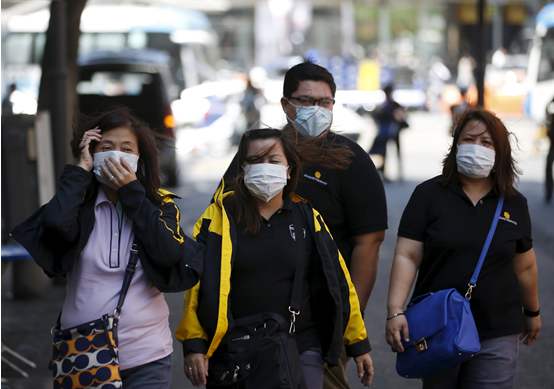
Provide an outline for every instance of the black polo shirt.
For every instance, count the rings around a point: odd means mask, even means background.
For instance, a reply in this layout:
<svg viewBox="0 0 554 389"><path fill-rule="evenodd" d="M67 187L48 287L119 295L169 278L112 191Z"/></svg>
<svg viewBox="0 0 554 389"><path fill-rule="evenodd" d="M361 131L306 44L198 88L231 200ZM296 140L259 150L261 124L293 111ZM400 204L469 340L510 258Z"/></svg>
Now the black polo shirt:
<svg viewBox="0 0 554 389"><path fill-rule="evenodd" d="M423 242L423 257L417 278L413 296L417 296L431 291L454 287L464 294L478 259L492 221L499 197L492 191L484 197L474 206L459 184L445 186L441 185L441 175L418 185L412 195L403 213L398 232L399 236ZM481 338L485 339L519 333L522 329L523 321L519 288L512 264L514 256L518 253L523 253L532 248L531 228L527 202L523 195L517 193L513 196L506 198L496 231L472 296L471 306Z"/></svg>
<svg viewBox="0 0 554 389"><path fill-rule="evenodd" d="M387 213L385 193L382 182L372 161L369 156L358 144L343 136L331 132L327 136L331 143L348 147L353 153L353 158L349 167L344 170L330 169L316 165L306 165L303 169L303 176L298 185L297 193L308 200L321 214L329 227L345 260L349 266L353 247L352 238L358 235L387 230Z"/></svg>
<svg viewBox="0 0 554 389"><path fill-rule="evenodd" d="M339 249L349 266L353 247L352 238L357 235L387 230L387 212L384 188L376 169L368 154L356 143L341 135L330 132L327 136L333 144L347 146L353 153L353 159L348 168L343 170L330 169L317 165L305 165L296 193L309 201L315 209L320 212L331 231ZM238 171L236 155L224 176L225 184L231 188Z"/></svg>
<svg viewBox="0 0 554 389"><path fill-rule="evenodd" d="M297 323L296 338L300 353L309 348L321 348L316 326L312 318L312 311L310 295L310 284L313 274L321 273L315 270L315 259L313 254L317 255L314 241L310 233L304 212L299 205L293 203L287 197L281 210L277 211L269 220L263 220L261 230L253 236L238 225L235 253L231 277L230 305L232 316L236 319L264 312L272 312L280 314L288 321L290 317L289 309L293 284L296 271L301 271L303 275L302 308Z"/></svg>

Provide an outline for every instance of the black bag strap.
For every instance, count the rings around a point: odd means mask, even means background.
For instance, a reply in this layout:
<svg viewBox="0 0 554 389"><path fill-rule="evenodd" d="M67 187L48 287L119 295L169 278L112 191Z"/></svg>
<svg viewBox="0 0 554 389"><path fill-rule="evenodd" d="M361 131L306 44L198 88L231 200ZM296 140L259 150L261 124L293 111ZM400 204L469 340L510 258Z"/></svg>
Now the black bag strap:
<svg viewBox="0 0 554 389"><path fill-rule="evenodd" d="M302 299L302 295L303 277L304 273L303 268L303 264L299 262L296 265L295 273L291 295L291 300L288 309L291 315L290 321L289 334L293 334L295 331L295 325L297 317L301 314Z"/></svg>
<svg viewBox="0 0 554 389"><path fill-rule="evenodd" d="M295 325L297 317L301 314L302 300L303 284L304 272L304 268L302 263L297 263L295 273L291 295L291 300L288 309L291 315L290 320L289 334L295 334ZM306 204L299 204L305 217L307 226L310 227L313 223L313 213L310 206L310 212L308 213Z"/></svg>
<svg viewBox="0 0 554 389"><path fill-rule="evenodd" d="M124 302L133 277L136 269L136 265L139 259L138 252L138 245L135 238L133 242L130 252L130 256L128 264L125 271L125 274L120 292L117 305L114 311L114 316L118 321L121 311ZM60 311L57 318L55 327L52 330L61 328L61 316L62 312Z"/></svg>
<svg viewBox="0 0 554 389"><path fill-rule="evenodd" d="M480 256L478 260L475 268L470 280L465 296L467 300L471 299L472 290L476 287L477 281L478 278L495 233L498 222L500 215L504 202L504 198L505 197L501 196L498 201L496 209L488 232L487 237L481 251Z"/></svg>
<svg viewBox="0 0 554 389"><path fill-rule="evenodd" d="M133 277L136 270L136 266L138 262L139 258L138 252L138 245L135 239L130 250L130 256L128 264L126 268L121 290L119 296L117 305L114 311L114 316L118 319Z"/></svg>

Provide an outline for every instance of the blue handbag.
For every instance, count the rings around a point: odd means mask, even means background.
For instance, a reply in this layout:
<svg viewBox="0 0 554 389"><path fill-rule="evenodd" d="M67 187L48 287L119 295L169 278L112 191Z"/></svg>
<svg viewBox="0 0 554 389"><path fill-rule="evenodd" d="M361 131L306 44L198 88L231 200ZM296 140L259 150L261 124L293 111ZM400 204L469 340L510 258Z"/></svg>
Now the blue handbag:
<svg viewBox="0 0 554 389"><path fill-rule="evenodd" d="M408 324L410 342L403 342L405 351L397 354L396 369L398 374L406 378L422 378L436 374L440 370L453 367L470 358L480 351L480 345L479 336L471 310L470 303L472 291L476 286L477 280L495 232L504 201L504 197L500 197L486 240L482 248L479 259L469 282L467 291L463 297L455 288L441 290L416 297L412 300L405 313Z"/></svg>

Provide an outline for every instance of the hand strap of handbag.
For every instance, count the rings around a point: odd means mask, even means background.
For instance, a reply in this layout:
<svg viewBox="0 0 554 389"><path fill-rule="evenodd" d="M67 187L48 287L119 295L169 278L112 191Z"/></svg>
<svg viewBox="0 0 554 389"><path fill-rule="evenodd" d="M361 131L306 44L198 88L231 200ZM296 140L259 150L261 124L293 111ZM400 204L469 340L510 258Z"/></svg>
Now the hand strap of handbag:
<svg viewBox="0 0 554 389"><path fill-rule="evenodd" d="M468 284L468 288L466 292L465 297L467 300L471 300L472 290L477 286L477 281L483 265L491 243L495 233L500 215L504 202L504 198L505 197L501 196L498 201L494 216L490 226L486 240L483 246L477 263L469 283Z"/></svg>

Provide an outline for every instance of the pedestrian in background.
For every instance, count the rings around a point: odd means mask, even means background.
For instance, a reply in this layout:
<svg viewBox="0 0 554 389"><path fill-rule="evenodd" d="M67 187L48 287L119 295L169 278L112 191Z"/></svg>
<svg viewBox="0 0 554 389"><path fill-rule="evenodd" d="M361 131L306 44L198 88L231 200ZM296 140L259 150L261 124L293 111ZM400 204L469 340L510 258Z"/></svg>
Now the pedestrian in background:
<svg viewBox="0 0 554 389"><path fill-rule="evenodd" d="M400 140L400 132L404 129L408 127L406 110L393 98L394 87L391 83L382 88L385 95L385 100L375 111L372 115L377 125L378 133L372 146L369 151L369 155L377 155L381 157L382 163L378 169L384 181L390 181L390 178L385 174L386 164L387 148L389 141L393 141L396 147L398 166L398 176L401 181L403 176Z"/></svg>
<svg viewBox="0 0 554 389"><path fill-rule="evenodd" d="M204 385L208 387L245 388L257 387L275 388L273 376L281 374L270 351L254 350L258 345L257 337L267 337L266 328L271 328L271 315L278 315L281 331L287 333L292 327L297 348L291 352L298 354L305 384L308 389L321 389L323 385L323 362L335 365L345 344L349 355L355 358L359 377L366 386L372 381L373 371L369 344L356 293L344 261L320 215L305 201L293 194L300 175L300 160L293 143L283 131L274 129L248 130L242 137L236 159L241 170L235 179L234 192L228 192L222 187L212 203L197 222L195 232L197 240L206 246L205 271L199 284L187 296L184 314L177 330L177 338L183 342L185 358L185 373L194 385ZM229 358L233 361L228 372L216 368ZM236 353L241 342L249 342L244 352ZM293 366L296 355L289 355L288 365ZM241 358L256 354L242 366ZM299 388L304 384L292 386L290 381L286 387ZM255 328L244 336L245 328ZM301 303L295 307L297 294ZM236 374L235 380L224 381ZM251 372L239 371L252 368Z"/></svg>
<svg viewBox="0 0 554 389"><path fill-rule="evenodd" d="M347 265L357 292L362 313L364 312L377 276L379 249L384 237L387 226L387 210L383 184L373 163L366 152L355 142L331 130L336 86L332 75L327 69L310 62L304 62L290 68L285 74L281 102L288 124L283 131L295 140L303 165L296 193L309 201L323 216ZM324 388L349 388L345 370L348 357L343 353L337 366L325 365ZM241 168L235 157L224 176L225 183L233 182Z"/></svg>
<svg viewBox="0 0 554 389"><path fill-rule="evenodd" d="M27 250L49 276L67 276L67 288L62 310L56 327L63 331L91 322L116 309L134 241L138 247L138 262L122 307L116 334L119 353L112 362L119 365L121 378L125 389L153 389L170 388L172 337L168 322L169 310L162 292L188 289L197 282L202 268L202 255L199 244L184 235L180 226L180 212L174 201L175 195L159 188L158 155L152 132L125 109L118 109L100 115L78 132L73 142L73 150L78 162L74 165L67 165L62 173L56 195L26 222L16 228L13 235ZM91 364L106 362L107 355L96 350L96 338L78 338L74 347L80 352L74 363L78 370L66 369L65 365L60 367L67 375L56 387L67 387L68 383L78 381L82 387L101 386L104 379L117 379L99 374L101 369L94 369L86 376L79 371L88 371ZM71 344L65 352L74 353Z"/></svg>
<svg viewBox="0 0 554 389"><path fill-rule="evenodd" d="M13 110L14 103L13 102L13 95L15 91L16 93L17 87L16 83L10 83L4 97L2 101L1 109L2 115L11 115L14 113Z"/></svg>
<svg viewBox="0 0 554 389"><path fill-rule="evenodd" d="M455 104L450 107L451 119L450 135L452 135L457 122L462 116L466 110L470 109L472 106L469 101L467 96L468 88L459 86L460 101L456 104Z"/></svg>
<svg viewBox="0 0 554 389"><path fill-rule="evenodd" d="M549 103L546 108L545 117L545 125L547 133L549 140L549 148L546 159L545 174L545 199L546 203L550 203L552 199L554 184L553 174L554 154L554 97Z"/></svg>
<svg viewBox="0 0 554 389"><path fill-rule="evenodd" d="M447 288L455 288L464 295L501 195L505 198L499 222L476 287L472 293L471 306L481 341L481 352L459 366L423 380L423 389L508 389L513 387L520 340L529 346L537 339L541 326L537 278L537 265L532 243L530 218L525 197L514 188L517 172L509 141L509 134L503 123L493 114L485 110L472 109L463 114L455 127L452 147L444 160L442 174L417 186L404 211L400 224L389 288L386 339L396 353L405 351L402 342L418 341L410 338L410 329L403 313L414 279L416 282L413 297Z"/></svg>

